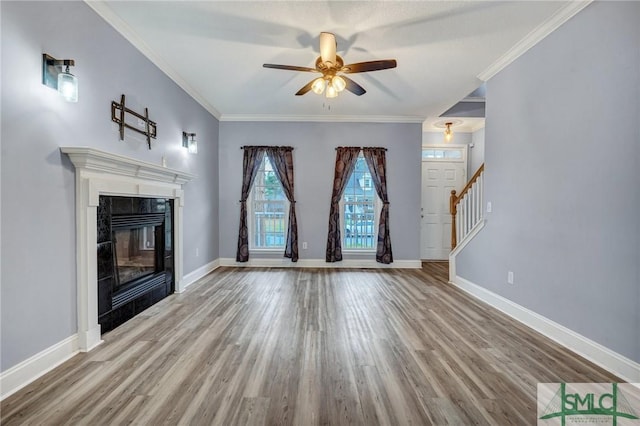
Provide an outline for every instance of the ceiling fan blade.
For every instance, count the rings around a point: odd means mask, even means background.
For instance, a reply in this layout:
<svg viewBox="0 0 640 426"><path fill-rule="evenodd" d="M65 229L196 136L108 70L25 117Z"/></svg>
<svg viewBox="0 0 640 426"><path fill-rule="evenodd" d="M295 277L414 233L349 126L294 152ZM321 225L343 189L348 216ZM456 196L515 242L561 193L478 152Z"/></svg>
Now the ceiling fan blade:
<svg viewBox="0 0 640 426"><path fill-rule="evenodd" d="M336 64L336 53L337 47L335 35L331 33L325 32L321 32L320 37L320 55L322 60L325 64L329 63L333 65Z"/></svg>
<svg viewBox="0 0 640 426"><path fill-rule="evenodd" d="M342 67L341 72L348 73L354 73L367 72L387 69L394 68L398 65L395 59L388 59L386 60L380 60L363 62L346 65Z"/></svg>
<svg viewBox="0 0 640 426"><path fill-rule="evenodd" d="M312 86L312 85L315 80L312 80L298 91L295 95L298 96L304 95L305 94L311 90Z"/></svg>
<svg viewBox="0 0 640 426"><path fill-rule="evenodd" d="M349 78L343 75L339 76L346 82L346 86L345 89L353 93L358 96L360 96L367 92L366 91L363 87Z"/></svg>
<svg viewBox="0 0 640 426"><path fill-rule="evenodd" d="M297 71L310 72L321 72L314 68L295 66L288 65L270 64L263 64L263 67L268 68Z"/></svg>

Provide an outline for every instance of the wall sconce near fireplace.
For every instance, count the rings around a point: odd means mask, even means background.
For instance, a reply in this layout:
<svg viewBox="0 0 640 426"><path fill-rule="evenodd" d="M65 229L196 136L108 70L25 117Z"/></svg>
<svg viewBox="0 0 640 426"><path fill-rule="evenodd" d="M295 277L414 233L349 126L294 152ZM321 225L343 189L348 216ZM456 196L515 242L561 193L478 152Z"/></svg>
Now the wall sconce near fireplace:
<svg viewBox="0 0 640 426"><path fill-rule="evenodd" d="M43 69L42 78L42 83L47 86L57 90L64 99L69 102L78 102L78 80L69 70L69 66L75 66L74 59L64 59L62 60L56 59L47 54L42 54L42 65Z"/></svg>
<svg viewBox="0 0 640 426"><path fill-rule="evenodd" d="M196 133L188 133L183 131L182 144L183 147L187 149L189 153L196 154L197 152L197 148Z"/></svg>

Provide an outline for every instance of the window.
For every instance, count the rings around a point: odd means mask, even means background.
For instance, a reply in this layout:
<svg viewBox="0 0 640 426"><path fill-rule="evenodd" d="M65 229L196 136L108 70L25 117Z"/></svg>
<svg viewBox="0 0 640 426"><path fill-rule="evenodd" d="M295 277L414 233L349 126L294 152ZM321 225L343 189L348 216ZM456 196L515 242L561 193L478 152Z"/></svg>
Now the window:
<svg viewBox="0 0 640 426"><path fill-rule="evenodd" d="M375 251L377 244L377 225L380 208L380 202L372 182L368 166L361 152L353 172L349 179L341 201L342 219L342 250Z"/></svg>
<svg viewBox="0 0 640 426"><path fill-rule="evenodd" d="M286 239L289 203L267 155L264 156L251 190L248 204L249 240L251 249L276 249L280 250L285 247Z"/></svg>
<svg viewBox="0 0 640 426"><path fill-rule="evenodd" d="M422 153L422 159L431 161L436 160L442 160L446 161L455 160L463 160L464 156L464 148L423 148Z"/></svg>

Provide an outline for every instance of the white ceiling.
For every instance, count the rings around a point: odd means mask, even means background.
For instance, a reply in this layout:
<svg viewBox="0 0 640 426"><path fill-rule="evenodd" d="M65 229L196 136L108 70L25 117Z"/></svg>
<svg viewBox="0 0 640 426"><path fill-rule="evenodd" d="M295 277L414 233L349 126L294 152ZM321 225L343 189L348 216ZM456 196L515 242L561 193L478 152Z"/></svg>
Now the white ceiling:
<svg viewBox="0 0 640 426"><path fill-rule="evenodd" d="M90 1L89 5L101 15L200 103L221 120L287 120L436 121L436 117L475 89L487 78L582 8L574 2L544 1L413 1L409 2L297 1L224 2L214 1ZM359 97L345 91L331 101L311 92L303 96L293 96L299 89L314 78L316 74L262 68L263 62L312 67L319 52L318 36L322 30L336 33L339 54L349 63L381 59L397 58L398 68L368 73L350 74L351 78L366 89L367 93Z"/></svg>

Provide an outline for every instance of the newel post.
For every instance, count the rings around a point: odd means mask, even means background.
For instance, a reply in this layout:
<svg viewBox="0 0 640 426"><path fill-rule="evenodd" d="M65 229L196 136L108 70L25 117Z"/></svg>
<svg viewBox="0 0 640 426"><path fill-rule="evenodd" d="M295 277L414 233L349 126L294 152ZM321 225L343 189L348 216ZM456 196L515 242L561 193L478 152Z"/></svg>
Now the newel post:
<svg viewBox="0 0 640 426"><path fill-rule="evenodd" d="M456 227L457 203L456 190L452 190L450 198L450 213L452 216L451 242L451 250L455 249L457 242Z"/></svg>

